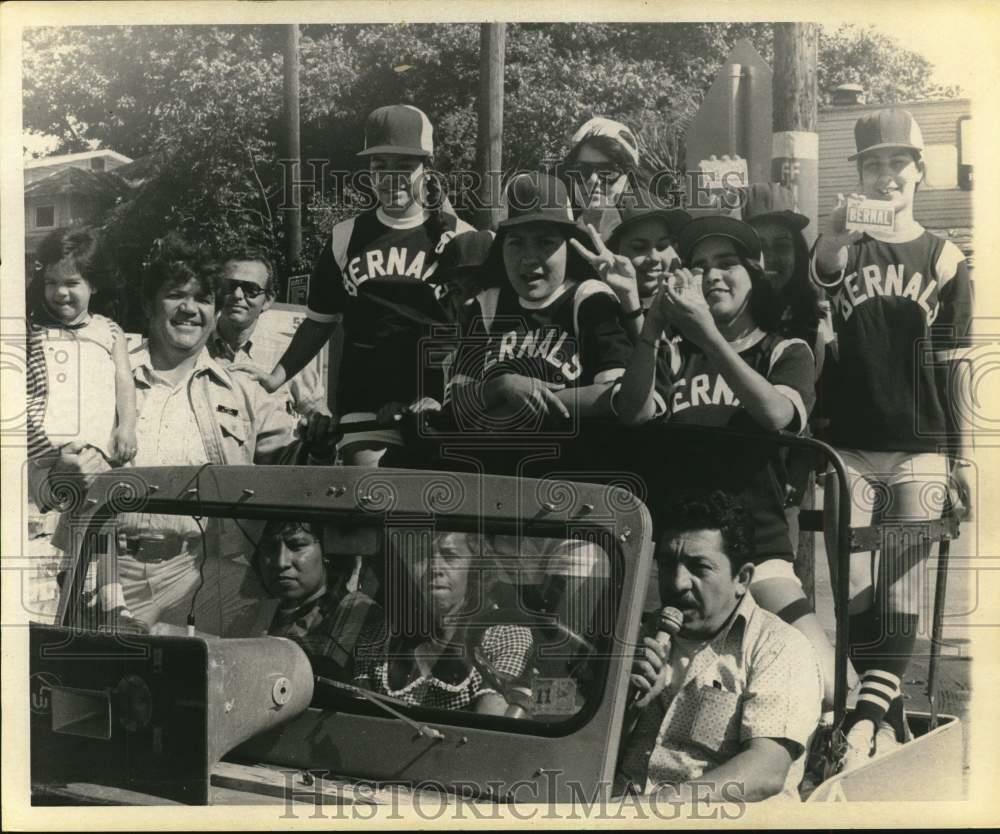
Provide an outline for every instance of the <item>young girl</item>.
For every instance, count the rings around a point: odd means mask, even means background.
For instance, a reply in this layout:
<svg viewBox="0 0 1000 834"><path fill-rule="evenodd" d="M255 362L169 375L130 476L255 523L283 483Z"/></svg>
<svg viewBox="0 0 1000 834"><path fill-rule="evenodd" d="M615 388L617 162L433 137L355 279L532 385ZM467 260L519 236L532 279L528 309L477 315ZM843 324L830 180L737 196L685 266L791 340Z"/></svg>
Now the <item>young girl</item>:
<svg viewBox="0 0 1000 834"><path fill-rule="evenodd" d="M606 224L605 240L590 223L586 225L594 251L587 249L574 240L572 244L608 284L619 298L622 320L631 341L636 343L642 328L644 314L663 279L678 259L675 246L678 233L692 218L685 210L673 208L662 208L653 196L643 189L620 202L617 208L617 223Z"/></svg>
<svg viewBox="0 0 1000 834"><path fill-rule="evenodd" d="M828 340L820 330L827 309L809 276L809 246L802 232L809 223L808 218L788 208L792 203L788 188L775 183L756 183L748 188L742 210L742 218L753 227L761 241L766 279L779 294L784 311L782 315L782 331L807 342L813 349L816 362L816 379L821 376L825 345Z"/></svg>
<svg viewBox="0 0 1000 834"><path fill-rule="evenodd" d="M115 321L89 311L91 300L101 285L103 276L98 264L98 240L89 228L55 230L42 241L37 252L36 276L28 290L28 432L29 486L38 506L45 511L54 505L54 484L46 484L47 476L62 454L87 454L96 459L97 472L127 463L136 453L136 398L124 334ZM97 565L98 598L103 612L118 620L130 619L110 554L103 555ZM73 557L75 549L67 537L73 528L74 511L61 519L54 542L62 546L67 558Z"/></svg>
<svg viewBox="0 0 1000 834"><path fill-rule="evenodd" d="M389 449L403 444L396 428L352 433L350 425L393 413L426 397L442 399L443 383L433 371L424 370L418 346L425 329L408 316L378 301L398 302L416 309L436 306L435 290L427 281L436 268L436 256L452 236L473 228L441 208L431 171L434 132L425 113L407 104L379 108L369 116L365 133L365 148L359 155L368 159L379 206L334 226L310 283L307 315L284 355L269 375L244 364L232 367L255 375L268 392L273 392L311 361L341 325L345 334L343 352L335 372L336 409L344 435L339 451L345 464L377 466Z"/></svg>
<svg viewBox="0 0 1000 834"><path fill-rule="evenodd" d="M675 270L660 286L645 318L642 332L614 401L622 422L632 426L662 416L674 423L756 430L800 432L804 427L813 404L813 356L806 342L778 334L781 308L763 274L760 239L749 225L727 217L706 217L692 221L680 231L678 243L681 260L689 267ZM780 458L766 449L766 444L752 444L742 437L730 443L714 436L700 444L696 436L679 454L690 455L689 467L672 459L671 472L683 472L686 480L699 476L746 478L743 487L750 491L756 526L756 568L751 590L761 606L778 614L809 637L825 667L827 699L832 702L833 651L792 570L793 553L783 512L785 478ZM662 337L667 325L679 335L668 341Z"/></svg>
<svg viewBox="0 0 1000 834"><path fill-rule="evenodd" d="M813 278L825 290L831 306L834 333L824 410L830 418L826 437L844 461L852 497L852 526L866 526L876 517L888 528L877 569L867 553L853 553L848 567L831 562L831 572L849 569L851 598L848 606L851 654L862 678L857 707L845 722L847 749L844 768L860 765L908 738L901 687L915 648L929 546L908 524L940 518L950 485L957 488L967 508L971 499L971 436L964 430L959 403L972 402L971 379L964 362L973 315L973 292L969 267L958 247L926 230L914 216L915 196L926 174L921 130L910 112L892 107L863 115L855 124L856 153L849 157L857 166L859 197L891 203L894 223L891 229L852 230L847 227L847 205L841 194L815 247ZM836 477L828 472L828 509L836 511ZM835 526L827 523L827 554L836 554Z"/></svg>
<svg viewBox="0 0 1000 834"><path fill-rule="evenodd" d="M468 306L468 319L450 387L453 411L486 429L522 430L550 425L568 425L569 418L610 415L610 385L623 373L630 346L619 321L619 305L613 292L602 281L586 280L592 273L588 265L567 243L579 235L564 186L555 178L527 172L514 177L505 189L509 215L500 225L485 268L503 279L502 285L482 292Z"/></svg>

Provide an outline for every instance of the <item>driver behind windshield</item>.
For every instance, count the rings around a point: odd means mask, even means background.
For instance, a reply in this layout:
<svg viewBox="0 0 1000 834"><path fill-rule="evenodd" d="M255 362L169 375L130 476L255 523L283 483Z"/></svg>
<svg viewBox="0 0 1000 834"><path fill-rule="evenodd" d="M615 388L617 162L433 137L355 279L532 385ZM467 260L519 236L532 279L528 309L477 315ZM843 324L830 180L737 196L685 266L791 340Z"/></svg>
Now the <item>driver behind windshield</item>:
<svg viewBox="0 0 1000 834"><path fill-rule="evenodd" d="M494 597L497 570L480 536L457 532L435 533L428 553L425 541L404 552L394 554L403 571L387 604L387 620L378 632L359 641L356 684L375 692L391 696L413 705L448 710L467 710L482 714L521 717L531 710L530 672L533 644L532 630L523 626L496 623L498 609Z"/></svg>
<svg viewBox="0 0 1000 834"><path fill-rule="evenodd" d="M287 637L300 644L310 658L315 673L341 681L350 681L355 653L360 635L382 623L384 618L381 608L367 595L351 588L355 559L341 559L340 567L323 550L323 537L319 525L297 521L271 521L265 528L257 550L257 558L265 588L281 601L268 631L271 636Z"/></svg>

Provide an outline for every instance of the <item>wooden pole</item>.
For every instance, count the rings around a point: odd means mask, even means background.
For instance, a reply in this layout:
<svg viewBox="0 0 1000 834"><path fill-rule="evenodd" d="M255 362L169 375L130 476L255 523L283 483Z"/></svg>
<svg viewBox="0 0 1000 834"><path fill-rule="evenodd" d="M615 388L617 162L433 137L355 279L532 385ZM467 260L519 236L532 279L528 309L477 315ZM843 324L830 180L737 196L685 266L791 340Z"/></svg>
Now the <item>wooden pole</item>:
<svg viewBox="0 0 1000 834"><path fill-rule="evenodd" d="M804 232L810 245L817 237L818 187L817 82L816 77L818 34L817 24L805 23L774 24L773 129L771 179L792 188L797 211L811 219Z"/></svg>
<svg viewBox="0 0 1000 834"><path fill-rule="evenodd" d="M794 210L808 217L810 222L804 233L810 245L817 236L818 192L817 83L816 78L818 31L816 23L783 23L774 25L774 64L772 94L773 104L773 129L771 179L790 188L794 201ZM815 607L815 533L798 533L797 522L791 531L793 535L793 546L797 546L795 569L808 599ZM810 478L801 506L810 510L814 505L816 491L814 478Z"/></svg>
<svg viewBox="0 0 1000 834"><path fill-rule="evenodd" d="M286 195L285 203L291 206L284 211L284 224L289 268L293 270L300 259L302 250L302 210L300 182L301 174L299 85L299 62L298 58L299 30L296 24L285 25L285 37L283 55L283 77L286 142L285 154L287 169L285 181L291 188L291 194Z"/></svg>
<svg viewBox="0 0 1000 834"><path fill-rule="evenodd" d="M502 145L505 49L506 23L483 23L480 32L480 82L478 108L478 129L476 163L477 172L481 180L477 191L481 207L476 214L476 226L480 229L495 229L500 221L500 175L502 163Z"/></svg>

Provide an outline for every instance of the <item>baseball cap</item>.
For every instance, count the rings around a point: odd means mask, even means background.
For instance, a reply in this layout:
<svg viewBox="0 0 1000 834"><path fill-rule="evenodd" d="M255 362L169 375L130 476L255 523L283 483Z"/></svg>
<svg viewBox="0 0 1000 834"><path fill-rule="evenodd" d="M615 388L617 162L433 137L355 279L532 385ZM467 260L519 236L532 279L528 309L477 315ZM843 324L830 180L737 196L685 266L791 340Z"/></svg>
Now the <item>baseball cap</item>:
<svg viewBox="0 0 1000 834"><path fill-rule="evenodd" d="M410 105L387 105L374 110L368 117L365 128L365 148L357 156L369 156L377 154L393 154L428 157L433 155L433 128L427 116L419 109Z"/></svg>
<svg viewBox="0 0 1000 834"><path fill-rule="evenodd" d="M613 211L617 219L604 224L604 228L600 229L603 238L612 250L616 249L621 236L630 226L649 218L659 218L664 221L671 236L676 238L680 230L692 220L692 216L685 210L678 208L665 208L660 206L658 201L647 191L639 189L634 193L624 195Z"/></svg>
<svg viewBox="0 0 1000 834"><path fill-rule="evenodd" d="M797 231L804 229L809 223L808 217L794 211L795 201L791 189L779 183L754 183L742 190L744 198L742 204L742 218L743 222L766 218L781 222Z"/></svg>
<svg viewBox="0 0 1000 834"><path fill-rule="evenodd" d="M511 178L506 187L504 197L507 208L507 218L498 224L498 234L508 228L533 222L550 222L576 228L572 206L565 186L558 178L535 172L527 172L518 174Z"/></svg>
<svg viewBox="0 0 1000 834"><path fill-rule="evenodd" d="M865 115L858 119L854 129L857 152L848 157L848 161L854 161L864 153L883 148L895 147L907 149L922 153L924 146L923 137L919 126L910 112L900 108L885 108Z"/></svg>
<svg viewBox="0 0 1000 834"><path fill-rule="evenodd" d="M683 227L678 235L677 248L682 261L685 265L689 265L694 248L703 240L710 237L723 237L735 241L747 257L759 263L762 262L762 245L756 230L747 223L725 215L715 215L696 218Z"/></svg>
<svg viewBox="0 0 1000 834"><path fill-rule="evenodd" d="M573 135L570 143L575 147L586 139L604 136L613 139L624 149L631 159L634 165L638 165L639 159L638 142L632 130L622 123L605 117L596 116L584 123Z"/></svg>

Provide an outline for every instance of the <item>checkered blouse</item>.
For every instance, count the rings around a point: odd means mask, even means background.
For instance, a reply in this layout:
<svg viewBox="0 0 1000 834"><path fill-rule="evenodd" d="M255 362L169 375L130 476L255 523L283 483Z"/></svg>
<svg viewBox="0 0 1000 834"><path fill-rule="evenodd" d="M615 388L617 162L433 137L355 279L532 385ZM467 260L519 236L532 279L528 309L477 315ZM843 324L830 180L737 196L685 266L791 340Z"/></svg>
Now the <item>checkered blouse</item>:
<svg viewBox="0 0 1000 834"><path fill-rule="evenodd" d="M373 691L400 699L412 705L449 710L467 709L483 694L496 692L468 656L472 651L466 647L450 644L435 663L432 675L420 675L411 651L406 655L394 651L382 623L381 639L359 640L355 683ZM497 625L484 629L479 648L499 673L522 679L527 676L533 641L531 630L523 626ZM411 673L405 685L395 690L389 686L389 669L391 661L404 661L411 665ZM373 650L365 654L366 643Z"/></svg>

